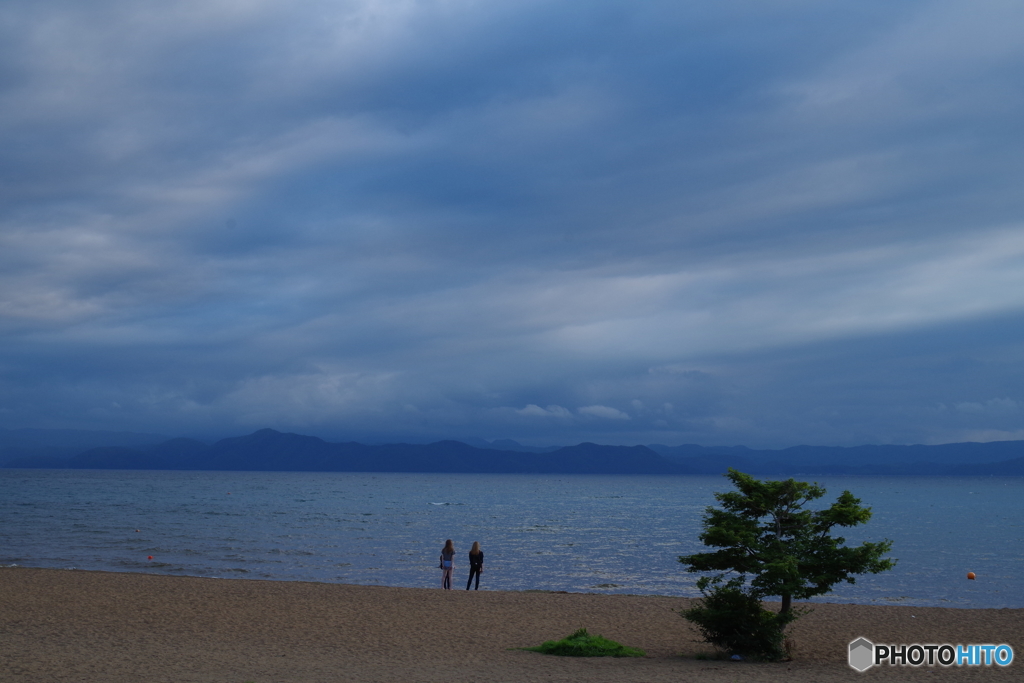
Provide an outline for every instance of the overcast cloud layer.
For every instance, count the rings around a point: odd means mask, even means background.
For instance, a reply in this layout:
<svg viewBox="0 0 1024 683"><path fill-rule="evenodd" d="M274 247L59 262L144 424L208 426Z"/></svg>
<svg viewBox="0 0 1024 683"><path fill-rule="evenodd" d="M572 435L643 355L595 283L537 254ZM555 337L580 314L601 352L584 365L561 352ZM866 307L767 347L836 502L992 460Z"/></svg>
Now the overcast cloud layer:
<svg viewBox="0 0 1024 683"><path fill-rule="evenodd" d="M1017 2L673 2L203 0L170 2L6 0L0 11L0 427L67 427L217 436L270 427L340 439L512 438L531 444L601 443L736 444L765 447L1024 439L1024 5Z"/></svg>

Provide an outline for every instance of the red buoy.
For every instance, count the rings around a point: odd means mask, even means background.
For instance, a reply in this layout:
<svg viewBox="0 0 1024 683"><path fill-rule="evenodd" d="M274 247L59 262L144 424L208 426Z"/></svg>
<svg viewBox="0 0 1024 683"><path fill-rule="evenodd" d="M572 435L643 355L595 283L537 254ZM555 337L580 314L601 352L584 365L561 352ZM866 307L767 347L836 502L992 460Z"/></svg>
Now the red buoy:
<svg viewBox="0 0 1024 683"><path fill-rule="evenodd" d="M148 560L153 560L153 556L148 556Z"/></svg>
<svg viewBox="0 0 1024 683"><path fill-rule="evenodd" d="M976 576L974 572L968 572L967 574L967 578L970 580L975 580L976 578Z"/></svg>

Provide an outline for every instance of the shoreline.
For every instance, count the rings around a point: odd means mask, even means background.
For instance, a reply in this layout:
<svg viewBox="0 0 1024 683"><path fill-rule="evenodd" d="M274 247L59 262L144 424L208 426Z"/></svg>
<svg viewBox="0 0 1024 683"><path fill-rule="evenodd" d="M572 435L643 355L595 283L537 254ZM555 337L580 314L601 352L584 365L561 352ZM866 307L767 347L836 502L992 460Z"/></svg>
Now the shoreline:
<svg viewBox="0 0 1024 683"><path fill-rule="evenodd" d="M0 565L0 571L7 569L20 569L54 571L85 572L118 575L125 574L146 576L227 581L248 581L278 583L302 583L357 587L432 590L433 586L406 586L386 584L358 584L334 581L307 579L275 578L240 576L205 576L181 573L164 573L141 571L106 569L88 569L76 567L39 567L14 564ZM802 601L798 604L811 608L821 605L856 605L868 607L915 607L919 609L971 610L1024 610L1024 606L1018 607L995 607L947 605L920 605L895 599L876 602L836 601L823 599L819 601ZM533 588L521 589L497 589L485 588L486 592L507 593L525 593L614 596L635 597L653 597L691 601L700 598L697 596L673 595L658 593L631 593L538 589Z"/></svg>
<svg viewBox="0 0 1024 683"><path fill-rule="evenodd" d="M627 681L791 681L853 681L867 675L899 680L942 675L944 680L1018 679L1024 650L1024 609L915 607L829 603L799 603L814 610L795 622L788 633L797 645L793 662L770 664L695 659L713 650L676 611L687 607L692 599L666 596L516 591L452 590L251 579L222 579L84 570L1 567L0 574L0 672L4 681L70 683L211 682L293 683L403 681ZM1009 643L1019 658L1008 667L876 667L860 675L846 663L848 642L863 636L877 643ZM566 636L580 627L649 653L644 659L566 658L515 650Z"/></svg>

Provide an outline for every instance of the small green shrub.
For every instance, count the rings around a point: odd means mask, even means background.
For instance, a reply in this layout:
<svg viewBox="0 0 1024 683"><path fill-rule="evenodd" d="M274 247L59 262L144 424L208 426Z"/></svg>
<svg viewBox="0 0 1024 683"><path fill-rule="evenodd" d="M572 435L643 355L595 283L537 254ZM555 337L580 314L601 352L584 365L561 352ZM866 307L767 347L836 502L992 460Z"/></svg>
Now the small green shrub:
<svg viewBox="0 0 1024 683"><path fill-rule="evenodd" d="M779 661L787 658L784 642L784 630L786 625L799 616L799 612L792 610L781 615L763 608L758 598L744 591L734 581L707 590L702 586L704 597L693 607L683 612L682 616L695 624L706 641L730 653L767 661Z"/></svg>
<svg viewBox="0 0 1024 683"><path fill-rule="evenodd" d="M590 635L585 628L581 628L560 641L548 641L537 647L521 648L525 650L561 656L596 657L608 656L613 657L642 657L646 655L645 651L635 648L627 647L598 635L594 636Z"/></svg>

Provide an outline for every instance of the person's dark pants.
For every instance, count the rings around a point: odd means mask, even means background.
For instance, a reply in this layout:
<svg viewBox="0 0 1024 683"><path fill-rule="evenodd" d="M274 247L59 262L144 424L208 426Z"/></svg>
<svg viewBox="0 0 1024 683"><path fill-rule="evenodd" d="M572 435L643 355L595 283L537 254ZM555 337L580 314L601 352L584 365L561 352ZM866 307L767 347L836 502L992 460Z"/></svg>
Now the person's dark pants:
<svg viewBox="0 0 1024 683"><path fill-rule="evenodd" d="M479 588L480 572L480 567L475 567L471 565L470 569L469 578L467 582L466 590L470 590L470 586L473 582L474 575L476 578L476 585L475 589L478 590Z"/></svg>

